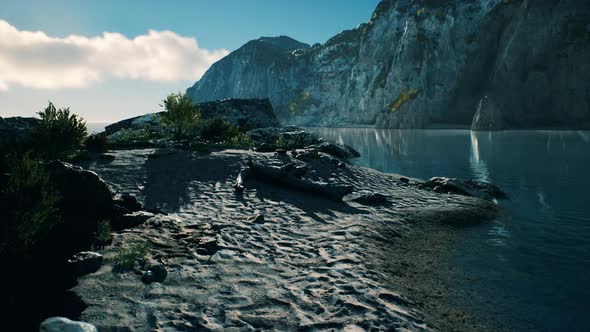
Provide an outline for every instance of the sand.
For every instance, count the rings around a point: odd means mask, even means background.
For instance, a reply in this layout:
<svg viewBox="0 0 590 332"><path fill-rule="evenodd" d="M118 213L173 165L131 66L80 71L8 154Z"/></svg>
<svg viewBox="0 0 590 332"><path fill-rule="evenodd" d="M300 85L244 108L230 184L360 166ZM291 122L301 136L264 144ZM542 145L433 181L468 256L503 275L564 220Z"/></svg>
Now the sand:
<svg viewBox="0 0 590 332"><path fill-rule="evenodd" d="M158 214L143 225L116 234L112 245L101 251L105 256L103 266L96 273L80 278L74 290L88 306L80 319L96 325L100 331L285 330L387 330L412 331L484 329L462 313L454 312L444 306L445 298L454 294L432 276L438 258L452 242L457 223L477 223L493 217L499 210L494 204L474 198L436 193L402 185L398 176L348 164L346 168L338 168L325 156L312 162L310 178L336 184L351 184L357 192L366 190L387 195L392 203L381 206L367 206L351 201L348 195L342 203L260 182L248 182L243 196L236 195L233 184L242 166L250 159L267 164L280 165L292 160L279 158L272 154L229 150L205 154L176 150L115 150L113 162L97 161L86 166L98 173L116 192L133 194L149 209L158 209L168 214ZM169 276L161 283L143 284L140 273L120 271L114 266L117 249L138 241L150 242L149 261L165 264ZM197 244L202 237L215 237L220 248L211 256L197 250ZM247 219L257 213L264 213L265 223L253 223Z"/></svg>

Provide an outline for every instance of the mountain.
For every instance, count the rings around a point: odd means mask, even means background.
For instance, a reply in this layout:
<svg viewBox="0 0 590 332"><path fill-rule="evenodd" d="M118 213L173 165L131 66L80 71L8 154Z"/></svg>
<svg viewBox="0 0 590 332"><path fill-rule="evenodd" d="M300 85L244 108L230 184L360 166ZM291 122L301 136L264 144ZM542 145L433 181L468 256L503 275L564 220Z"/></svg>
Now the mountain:
<svg viewBox="0 0 590 332"><path fill-rule="evenodd" d="M285 36L252 40L213 65L201 79L186 91L197 102L227 98L270 98L279 119L284 124L333 126L368 125L385 128L401 128L470 127L482 130L540 128L590 129L590 1L565 0L384 0L378 4L369 22L336 35L323 44L305 45Z"/></svg>

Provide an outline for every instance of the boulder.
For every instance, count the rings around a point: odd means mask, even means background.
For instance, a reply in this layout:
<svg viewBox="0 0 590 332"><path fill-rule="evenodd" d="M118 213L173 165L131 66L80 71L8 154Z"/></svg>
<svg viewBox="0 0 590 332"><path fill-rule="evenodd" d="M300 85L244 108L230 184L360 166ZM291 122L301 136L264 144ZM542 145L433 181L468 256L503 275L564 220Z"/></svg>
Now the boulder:
<svg viewBox="0 0 590 332"><path fill-rule="evenodd" d="M125 213L130 213L139 211L142 207L141 203L139 203L135 197L129 194L125 193L126 194L123 194L118 198L113 201L114 204L119 207L124 209Z"/></svg>
<svg viewBox="0 0 590 332"><path fill-rule="evenodd" d="M142 224L151 218L155 216L154 214L146 211L138 211L126 214L119 216L113 217L111 224L114 230L119 230L126 229L138 226Z"/></svg>
<svg viewBox="0 0 590 332"><path fill-rule="evenodd" d="M205 236L200 238L199 237L196 248L197 253L204 255L212 255L220 249L218 243L216 239L212 237Z"/></svg>
<svg viewBox="0 0 590 332"><path fill-rule="evenodd" d="M159 282L159 283L163 282L166 278L168 273L164 265L162 264L155 264L149 266L144 273L142 277L142 282L149 284L155 282Z"/></svg>
<svg viewBox="0 0 590 332"><path fill-rule="evenodd" d="M97 328L93 325L85 322L73 321L69 319L62 317L54 317L46 319L40 325L39 331L42 332L98 332Z"/></svg>
<svg viewBox="0 0 590 332"><path fill-rule="evenodd" d="M77 254L68 260L68 263L72 269L74 277L78 277L96 272L100 267L102 265L103 257L101 254L95 252L85 251Z"/></svg>
<svg viewBox="0 0 590 332"><path fill-rule="evenodd" d="M338 143L330 142L324 142L317 144L306 147L306 149L311 149L326 153L337 158L344 159L348 159L358 157L360 157L360 153L359 153L350 146Z"/></svg>
<svg viewBox="0 0 590 332"><path fill-rule="evenodd" d="M248 222L254 223L257 224L261 224L265 223L265 219L263 214L260 213L256 213L248 218Z"/></svg>
<svg viewBox="0 0 590 332"><path fill-rule="evenodd" d="M389 203L388 197L382 194L376 193L369 192L365 193L362 193L356 197L351 200L365 205L383 205Z"/></svg>
<svg viewBox="0 0 590 332"><path fill-rule="evenodd" d="M135 130L140 129L149 129L158 130L162 127L162 123L161 114L165 112L160 112L156 113L151 113L123 120L107 126L105 128L106 134L111 135L119 131L126 129L131 129Z"/></svg>
<svg viewBox="0 0 590 332"><path fill-rule="evenodd" d="M301 148L321 142L321 139L315 134L305 129L292 126L287 126L283 127L269 127L256 129L246 132L246 135L252 139L260 148L266 144L273 152L275 148L286 148L290 149L295 148Z"/></svg>
<svg viewBox="0 0 590 332"><path fill-rule="evenodd" d="M113 212L113 204L112 195L106 183L98 177L97 173L60 161L53 161L46 164L49 172L50 181L61 197L58 207L63 221L52 230L50 236L54 242L51 246L59 246L66 250L65 254L72 255L71 250L79 250L93 241L95 232L99 222L109 218Z"/></svg>
<svg viewBox="0 0 590 332"><path fill-rule="evenodd" d="M508 195L497 186L490 183L474 181L475 180L463 180L454 178L434 177L423 183L424 187L440 193L453 193L468 196L476 197L488 200L497 199L507 199Z"/></svg>
<svg viewBox="0 0 590 332"><path fill-rule="evenodd" d="M272 105L269 99L226 99L200 103L196 105L201 114L202 119L224 118L230 123L241 128L253 129L260 128L281 126L274 112Z"/></svg>
<svg viewBox="0 0 590 332"><path fill-rule="evenodd" d="M25 140L29 138L29 134L30 130L40 124L40 120L35 118L29 117L14 117L4 118L0 117L0 141L5 142L9 141L12 142L20 142Z"/></svg>

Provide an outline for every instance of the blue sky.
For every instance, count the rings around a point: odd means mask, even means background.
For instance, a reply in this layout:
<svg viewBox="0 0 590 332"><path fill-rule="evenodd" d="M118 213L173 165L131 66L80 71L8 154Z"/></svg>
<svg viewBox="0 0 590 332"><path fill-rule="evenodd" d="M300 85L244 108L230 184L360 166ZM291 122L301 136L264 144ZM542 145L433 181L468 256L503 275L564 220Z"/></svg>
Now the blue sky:
<svg viewBox="0 0 590 332"><path fill-rule="evenodd" d="M349 29L369 19L379 0L264 0L125 1L104 0L86 1L1 0L0 25L0 116L24 115L29 117L44 107L50 99L60 106L68 106L91 122L110 122L131 116L159 110L158 102L171 91L183 91L195 82L211 64L248 41L263 36L287 35L305 43L325 42L328 38L345 29Z"/></svg>

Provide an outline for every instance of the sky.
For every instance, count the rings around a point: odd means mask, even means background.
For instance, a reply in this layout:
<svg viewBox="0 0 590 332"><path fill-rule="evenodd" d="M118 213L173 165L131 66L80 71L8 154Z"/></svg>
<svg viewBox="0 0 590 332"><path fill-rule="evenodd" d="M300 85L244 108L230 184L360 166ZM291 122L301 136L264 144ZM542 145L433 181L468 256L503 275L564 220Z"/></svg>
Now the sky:
<svg viewBox="0 0 590 332"><path fill-rule="evenodd" d="M286 35L308 44L321 43L343 30L354 28L359 24L368 21L379 0L170 0L166 1L146 0L52 0L0 0L0 116L32 116L43 109L51 101L58 107L68 107L91 123L105 123L160 110L160 101L171 92L183 92L195 83L213 63L250 40L265 36Z"/></svg>

